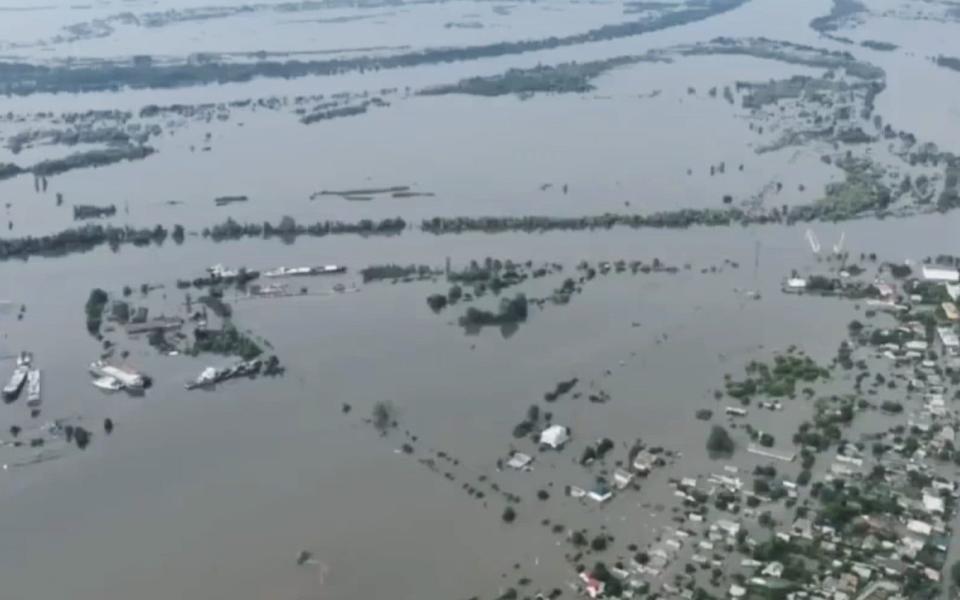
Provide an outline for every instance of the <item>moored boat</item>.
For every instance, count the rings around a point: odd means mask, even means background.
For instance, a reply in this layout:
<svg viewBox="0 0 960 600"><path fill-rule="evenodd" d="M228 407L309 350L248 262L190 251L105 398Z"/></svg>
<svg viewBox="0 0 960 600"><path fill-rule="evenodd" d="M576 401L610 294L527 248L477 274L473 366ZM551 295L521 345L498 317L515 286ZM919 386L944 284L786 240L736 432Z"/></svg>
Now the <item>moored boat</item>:
<svg viewBox="0 0 960 600"><path fill-rule="evenodd" d="M315 271L320 274L337 274L344 273L348 270L345 266L337 265L325 265L320 267L316 267Z"/></svg>
<svg viewBox="0 0 960 600"><path fill-rule="evenodd" d="M214 385L224 377L224 371L215 367L206 367L198 376L194 381L189 382L185 385L186 389L190 390L201 387L205 387Z"/></svg>
<svg viewBox="0 0 960 600"><path fill-rule="evenodd" d="M33 357L31 353L26 351L23 351L18 355L17 360L17 367L27 367L31 366Z"/></svg>
<svg viewBox="0 0 960 600"><path fill-rule="evenodd" d="M92 384L96 387L102 390L112 392L118 391L123 388L123 384L115 378L108 376L103 376L93 380Z"/></svg>
<svg viewBox="0 0 960 600"><path fill-rule="evenodd" d="M309 267L305 266L301 267L281 267L263 272L264 277L287 277L300 276L323 275L346 273L346 267L338 265L323 265L325 266Z"/></svg>
<svg viewBox="0 0 960 600"><path fill-rule="evenodd" d="M9 402L16 399L19 395L26 381L29 369L22 364L15 369L8 382L4 387L2 391L3 399Z"/></svg>
<svg viewBox="0 0 960 600"><path fill-rule="evenodd" d="M27 402L28 406L33 407L39 406L41 399L41 370L34 368L28 370L27 381Z"/></svg>

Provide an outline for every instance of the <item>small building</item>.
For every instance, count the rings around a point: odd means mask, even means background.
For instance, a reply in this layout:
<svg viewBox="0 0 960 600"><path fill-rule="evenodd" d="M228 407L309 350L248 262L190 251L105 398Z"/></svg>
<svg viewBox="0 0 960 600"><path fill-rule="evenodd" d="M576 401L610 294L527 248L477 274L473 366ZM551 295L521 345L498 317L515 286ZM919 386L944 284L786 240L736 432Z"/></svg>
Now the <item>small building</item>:
<svg viewBox="0 0 960 600"><path fill-rule="evenodd" d="M570 439L569 429L559 425L552 425L540 433L540 444L551 448L555 450L561 449Z"/></svg>
<svg viewBox="0 0 960 600"><path fill-rule="evenodd" d="M802 278L789 278L784 284L783 291L790 293L802 293L807 288L807 280Z"/></svg>
<svg viewBox="0 0 960 600"><path fill-rule="evenodd" d="M960 297L960 284L956 284L946 283L945 286L947 293L953 300L955 303Z"/></svg>
<svg viewBox="0 0 960 600"><path fill-rule="evenodd" d="M913 340L907 341L904 345L904 349L917 352L925 352L928 348L928 343L923 340Z"/></svg>
<svg viewBox="0 0 960 600"><path fill-rule="evenodd" d="M533 460L531 456L525 454L520 452L514 452L506 464L509 467L518 470L529 470Z"/></svg>
<svg viewBox="0 0 960 600"><path fill-rule="evenodd" d="M936 514L943 514L945 510L945 506L943 498L928 493L924 493L922 502L925 510L929 513Z"/></svg>
<svg viewBox="0 0 960 600"><path fill-rule="evenodd" d="M934 528L929 524L919 520L910 520L907 524L907 529L911 532L921 535L925 537L930 536Z"/></svg>
<svg viewBox="0 0 960 600"><path fill-rule="evenodd" d="M633 474L621 468L616 468L613 474L614 485L621 490L629 486L633 479Z"/></svg>
<svg viewBox="0 0 960 600"><path fill-rule="evenodd" d="M947 319L951 321L956 321L960 320L960 314L956 306L953 302L944 302L940 305Z"/></svg>
<svg viewBox="0 0 960 600"><path fill-rule="evenodd" d="M886 600L895 596L899 593L900 589L899 585L890 581L879 580L869 585L856 600Z"/></svg>
<svg viewBox="0 0 960 600"><path fill-rule="evenodd" d="M854 573L844 573L839 578L837 584L837 590L852 597L856 592L859 585L859 578Z"/></svg>
<svg viewBox="0 0 960 600"><path fill-rule="evenodd" d="M792 532L799 537L809 540L813 540L813 526L811 521L806 518L797 518L793 523L792 528Z"/></svg>
<svg viewBox="0 0 960 600"><path fill-rule="evenodd" d="M766 565L761 572L762 575L778 579L782 576L784 568L783 564L777 561L773 561Z"/></svg>
<svg viewBox="0 0 960 600"><path fill-rule="evenodd" d="M591 598L597 598L603 594L605 586L604 582L600 581L585 571L580 573L580 579L584 582L587 595Z"/></svg>
<svg viewBox="0 0 960 600"><path fill-rule="evenodd" d="M937 333L941 343L946 350L956 350L960 349L960 338L952 327L937 327Z"/></svg>
<svg viewBox="0 0 960 600"><path fill-rule="evenodd" d="M587 493L587 497L596 502L601 503L606 502L613 498L613 493L607 485L603 482L599 482Z"/></svg>
<svg viewBox="0 0 960 600"><path fill-rule="evenodd" d="M640 451L634 459L632 466L639 473L645 475L650 473L655 465L656 465L657 457L648 451Z"/></svg>
<svg viewBox="0 0 960 600"><path fill-rule="evenodd" d="M720 519L714 523L713 527L725 533L730 537L734 537L740 532L740 524L726 519Z"/></svg>
<svg viewBox="0 0 960 600"><path fill-rule="evenodd" d="M960 272L953 268L939 267L927 265L923 265L922 270L922 278L926 281L930 282L949 283L956 283L960 282Z"/></svg>
<svg viewBox="0 0 960 600"><path fill-rule="evenodd" d="M875 560L875 564L879 567L883 569L884 574L890 577L903 577L909 569L909 565L908 565L898 558L881 558ZM863 597L867 597L867 593L865 590Z"/></svg>
<svg viewBox="0 0 960 600"><path fill-rule="evenodd" d="M875 281L873 286L876 290L878 294L881 298L890 298L895 294L893 287L889 284L885 282L879 281Z"/></svg>
<svg viewBox="0 0 960 600"><path fill-rule="evenodd" d="M867 565L860 563L854 563L851 568L851 571L857 576L860 583L866 582L872 577L873 573L872 569Z"/></svg>
<svg viewBox="0 0 960 600"><path fill-rule="evenodd" d="M732 584L728 591L728 595L732 598L741 598L745 596L747 592L747 589L736 584Z"/></svg>

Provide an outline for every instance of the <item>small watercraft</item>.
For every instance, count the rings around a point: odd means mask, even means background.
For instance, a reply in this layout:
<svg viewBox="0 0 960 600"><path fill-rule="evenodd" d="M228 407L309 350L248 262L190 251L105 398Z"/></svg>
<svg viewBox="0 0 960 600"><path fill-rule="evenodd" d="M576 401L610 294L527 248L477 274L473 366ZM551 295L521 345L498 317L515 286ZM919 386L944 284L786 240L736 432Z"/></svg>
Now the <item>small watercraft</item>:
<svg viewBox="0 0 960 600"><path fill-rule="evenodd" d="M110 392L115 392L120 390L123 388L123 384L115 378L110 376L103 376L92 381L92 384L99 389Z"/></svg>

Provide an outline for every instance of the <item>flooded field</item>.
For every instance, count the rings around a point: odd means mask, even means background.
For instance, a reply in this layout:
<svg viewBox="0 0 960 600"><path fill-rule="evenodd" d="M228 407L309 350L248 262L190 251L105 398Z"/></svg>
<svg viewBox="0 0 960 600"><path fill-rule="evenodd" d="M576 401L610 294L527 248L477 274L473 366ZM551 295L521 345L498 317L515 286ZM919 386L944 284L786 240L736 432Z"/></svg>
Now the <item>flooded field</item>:
<svg viewBox="0 0 960 600"><path fill-rule="evenodd" d="M725 378L796 346L818 364L830 365L854 318L887 328L898 322L885 313L864 317L866 301L782 293L786 280L842 270L833 254L875 270L892 263L956 254L955 151L960 75L929 60L934 53L960 57L950 21L905 26L907 15L882 6L825 34L808 23L831 12L832 1L751 0L643 33L392 67L170 86L5 95L0 128L0 368L5 379L24 350L43 371L43 404L27 405L25 397L0 405L0 597L12 600L214 599L490 598L579 597L577 564L626 561L679 526L675 479L719 472L732 461L709 456L703 447L714 423L727 424L742 447L752 438L723 414ZM0 3L0 55L23 64L85 58L95 71L150 53L153 62L193 65L382 56L577 36L585 31L699 9L712 3L559 2L267 3L239 6L135 2L29 7ZM738 211L724 224L655 227L623 226L432 234L424 221L446 219L675 214L685 211ZM580 454L603 438L613 440L615 460L629 468L635 441L666 450L667 464L603 504L572 497L570 487L590 490L614 470L614 460L583 466ZM225 322L279 360L284 374L238 377L186 390L206 368L235 364L243 354L200 340ZM751 408L749 424L775 437L777 451L797 451L790 437L814 409L810 397L798 397L779 412ZM548 90L537 68L642 55L654 58L606 69L563 92ZM102 356L150 375L152 386L136 395L91 386L90 364ZM298 235L282 230L286 216L301 224L402 218L407 226L387 234ZM123 239L31 245L36 238L99 225L164 230L145 244ZM534 404L573 434L562 452L546 451L515 429ZM450 276L488 258L520 264L521 282L490 291ZM177 334L126 335L127 319L116 319L115 302L186 321ZM421 90L479 77L531 87L519 93L421 95ZM277 233L214 241L209 230L226 221L278 226ZM259 272L252 285L198 284L214 265ZM346 267L345 274L271 278L268 270L302 265ZM610 549L577 550L568 541L575 530L611 533ZM363 270L375 265L426 265L432 275L376 278ZM894 418L874 410L845 433L850 439L891 426ZM846 394L857 373L838 369L817 393ZM102 150L151 148L135 161L91 158ZM523 293L523 318L510 322L498 305ZM768 461L739 448L735 461L745 475ZM534 455L532 472L503 467L513 451ZM91 318L94 287L107 293L106 317ZM497 326L468 327L471 309L493 315ZM573 377L573 391L550 402L543 394ZM90 206L114 208L102 218L79 218ZM859 46L864 39L895 43L895 51ZM4 91L26 84L8 72L0 77ZM743 41L739 46L699 46L720 37ZM80 428L91 436L82 449L71 439ZM352 117L323 111L363 105ZM768 509L790 524L793 513L779 506ZM49 163L83 155L79 167ZM703 584L720 597L731 585ZM781 468L795 479L799 461Z"/></svg>

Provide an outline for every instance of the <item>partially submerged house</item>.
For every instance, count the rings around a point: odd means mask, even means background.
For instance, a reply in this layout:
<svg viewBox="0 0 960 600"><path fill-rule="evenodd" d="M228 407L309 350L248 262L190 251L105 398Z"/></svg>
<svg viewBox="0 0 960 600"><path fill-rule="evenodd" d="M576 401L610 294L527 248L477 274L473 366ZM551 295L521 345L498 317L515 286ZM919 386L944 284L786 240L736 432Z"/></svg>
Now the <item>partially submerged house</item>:
<svg viewBox="0 0 960 600"><path fill-rule="evenodd" d="M924 281L943 283L956 283L960 282L960 272L953 268L931 266L929 265L923 265L922 270L922 277Z"/></svg>
<svg viewBox="0 0 960 600"><path fill-rule="evenodd" d="M541 446L545 446L555 450L561 449L570 439L570 433L568 428L558 425L552 425L541 432L539 439Z"/></svg>
<svg viewBox="0 0 960 600"><path fill-rule="evenodd" d="M533 460L531 456L520 452L514 452L506 463L508 467L518 470L530 470L530 465Z"/></svg>

